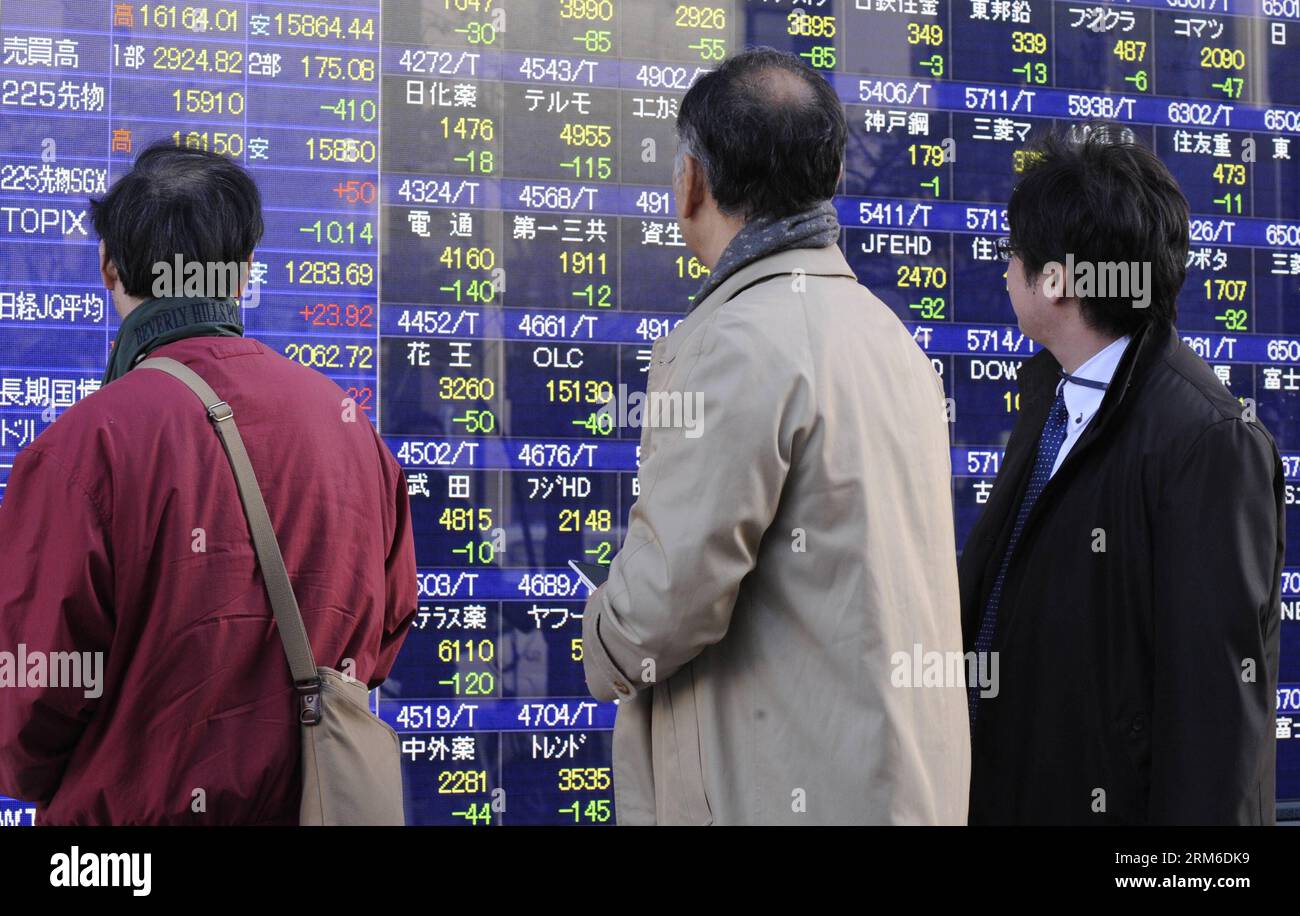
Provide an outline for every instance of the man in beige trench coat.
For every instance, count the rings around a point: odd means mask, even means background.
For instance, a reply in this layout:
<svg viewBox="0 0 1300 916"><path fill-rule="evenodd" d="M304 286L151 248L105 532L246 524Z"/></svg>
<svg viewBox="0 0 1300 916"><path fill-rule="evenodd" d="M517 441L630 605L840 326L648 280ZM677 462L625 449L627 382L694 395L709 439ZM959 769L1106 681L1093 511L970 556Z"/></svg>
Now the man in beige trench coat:
<svg viewBox="0 0 1300 916"><path fill-rule="evenodd" d="M674 188L683 238L711 273L685 321L652 348L641 443L638 497L606 584L591 595L583 615L584 664L588 688L600 700L619 699L613 750L615 804L619 824L787 824L964 823L967 813L970 744L961 666L945 665L946 679L920 678L921 659L960 659L962 649L951 498L947 417L939 377L900 321L857 281L837 245L838 225L830 200L841 176L846 129L842 107L825 81L795 58L762 49L739 55L696 82L680 104ZM656 393L664 397L657 417L650 415Z"/></svg>

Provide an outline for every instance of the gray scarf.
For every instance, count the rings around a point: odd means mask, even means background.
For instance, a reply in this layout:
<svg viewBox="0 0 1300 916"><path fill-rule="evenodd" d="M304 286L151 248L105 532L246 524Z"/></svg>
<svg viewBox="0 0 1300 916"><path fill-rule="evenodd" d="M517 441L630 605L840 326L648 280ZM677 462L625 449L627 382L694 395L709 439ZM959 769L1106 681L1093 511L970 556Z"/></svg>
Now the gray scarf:
<svg viewBox="0 0 1300 916"><path fill-rule="evenodd" d="M808 248L822 248L837 243L840 231L836 210L830 201L825 201L811 209L780 219L759 219L746 223L728 245L715 267L695 295L691 305L692 309L701 302L730 276L740 269L760 259L785 250Z"/></svg>

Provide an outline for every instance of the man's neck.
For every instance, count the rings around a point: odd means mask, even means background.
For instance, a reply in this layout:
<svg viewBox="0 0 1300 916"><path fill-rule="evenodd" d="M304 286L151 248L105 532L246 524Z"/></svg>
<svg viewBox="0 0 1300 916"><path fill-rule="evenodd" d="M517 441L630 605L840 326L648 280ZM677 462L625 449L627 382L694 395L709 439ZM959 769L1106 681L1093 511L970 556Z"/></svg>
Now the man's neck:
<svg viewBox="0 0 1300 916"><path fill-rule="evenodd" d="M1122 336L1096 331L1084 325L1076 328L1069 335L1063 335L1063 339L1045 345L1060 364L1063 371L1071 375L1081 366L1116 340Z"/></svg>
<svg viewBox="0 0 1300 916"><path fill-rule="evenodd" d="M734 219L720 218L708 234L708 238L701 246L701 250L698 255L700 261L711 271L716 268L727 247L744 226L744 221Z"/></svg>
<svg viewBox="0 0 1300 916"><path fill-rule="evenodd" d="M147 298L138 298L130 296L124 293L113 293L114 303L120 319L125 320L127 316L141 306L144 302L149 301Z"/></svg>

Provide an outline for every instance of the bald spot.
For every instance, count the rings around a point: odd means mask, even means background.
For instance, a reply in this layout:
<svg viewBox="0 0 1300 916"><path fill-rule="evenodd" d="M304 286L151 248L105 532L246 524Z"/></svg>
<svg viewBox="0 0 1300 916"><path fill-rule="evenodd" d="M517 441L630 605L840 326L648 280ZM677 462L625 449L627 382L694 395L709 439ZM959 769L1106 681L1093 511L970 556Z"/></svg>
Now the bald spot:
<svg viewBox="0 0 1300 916"><path fill-rule="evenodd" d="M749 92L772 103L774 107L795 107L812 105L815 100L812 88L796 74L777 67L767 67L743 78L743 83Z"/></svg>

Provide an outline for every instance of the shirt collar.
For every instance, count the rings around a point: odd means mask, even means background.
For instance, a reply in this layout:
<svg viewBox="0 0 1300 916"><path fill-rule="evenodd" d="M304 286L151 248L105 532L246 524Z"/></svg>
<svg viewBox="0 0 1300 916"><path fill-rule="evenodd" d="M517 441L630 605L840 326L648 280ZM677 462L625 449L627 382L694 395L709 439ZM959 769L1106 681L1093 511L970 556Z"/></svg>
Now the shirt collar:
<svg viewBox="0 0 1300 916"><path fill-rule="evenodd" d="M1077 369L1071 376L1109 384L1112 379L1131 338L1126 334L1095 354ZM1089 419L1098 409L1105 395L1104 390L1071 383L1068 379L1061 379L1060 385L1071 425L1077 421Z"/></svg>

